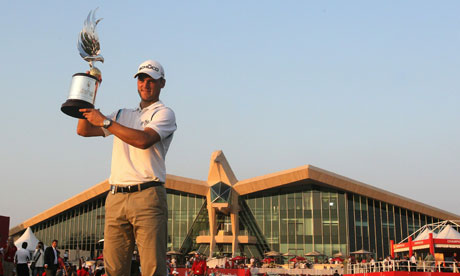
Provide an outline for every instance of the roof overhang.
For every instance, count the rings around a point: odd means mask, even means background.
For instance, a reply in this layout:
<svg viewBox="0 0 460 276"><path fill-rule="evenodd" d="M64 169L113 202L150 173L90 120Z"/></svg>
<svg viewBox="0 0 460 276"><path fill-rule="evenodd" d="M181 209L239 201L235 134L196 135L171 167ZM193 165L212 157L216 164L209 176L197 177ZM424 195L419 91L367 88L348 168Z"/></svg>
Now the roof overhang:
<svg viewBox="0 0 460 276"><path fill-rule="evenodd" d="M417 212L442 219L460 219L460 216L442 210L390 192L380 189L358 181L309 165L305 165L300 167L240 181L234 185L235 191L240 195L245 195L255 193L261 191L288 185L297 181L301 185L307 180L312 180L319 184L334 188L340 190L357 194L385 202L397 206Z"/></svg>
<svg viewBox="0 0 460 276"><path fill-rule="evenodd" d="M13 235L30 227L36 224L59 214L83 203L99 196L103 196L111 189L107 179L78 194L64 201L37 215L10 229L10 235ZM168 174L166 178L165 188L197 195L205 196L209 188L208 184L204 181L197 180L173 175Z"/></svg>

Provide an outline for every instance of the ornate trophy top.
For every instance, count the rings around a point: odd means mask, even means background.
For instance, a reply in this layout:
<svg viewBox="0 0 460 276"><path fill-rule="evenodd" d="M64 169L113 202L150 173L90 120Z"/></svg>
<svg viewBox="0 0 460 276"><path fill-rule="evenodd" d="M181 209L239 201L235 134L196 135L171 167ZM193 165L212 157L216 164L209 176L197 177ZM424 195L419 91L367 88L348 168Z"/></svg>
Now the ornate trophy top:
<svg viewBox="0 0 460 276"><path fill-rule="evenodd" d="M96 25L103 19L101 18L96 20L95 15L97 8L94 10L89 12L88 16L84 23L83 28L80 33L78 39L77 47L79 51L80 55L85 61L89 62L90 68L93 68L93 62L98 61L104 62L104 58L100 54L100 46L99 39L98 35L96 31Z"/></svg>

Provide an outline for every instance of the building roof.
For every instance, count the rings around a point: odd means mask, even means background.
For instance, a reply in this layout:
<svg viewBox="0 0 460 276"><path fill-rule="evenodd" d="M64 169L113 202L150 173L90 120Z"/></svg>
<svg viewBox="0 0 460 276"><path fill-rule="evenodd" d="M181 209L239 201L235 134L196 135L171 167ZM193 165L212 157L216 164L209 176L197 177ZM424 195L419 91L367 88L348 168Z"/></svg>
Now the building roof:
<svg viewBox="0 0 460 276"><path fill-rule="evenodd" d="M300 183L307 180L318 182L336 189L361 195L424 214L446 220L451 219L460 219L460 216L422 203L370 185L318 168L311 165L306 165L300 167L261 176L240 181L234 185L235 191L241 195L251 194L257 192L297 182Z"/></svg>
<svg viewBox="0 0 460 276"><path fill-rule="evenodd" d="M10 231L10 235L15 234L27 228L61 213L98 196L101 196L110 190L110 186L107 179L74 196L50 208L14 227ZM198 180L167 174L167 179L165 184L166 188L189 193L205 196L208 189L207 182Z"/></svg>
<svg viewBox="0 0 460 276"><path fill-rule="evenodd" d="M416 201L372 186L316 167L307 165L266 175L238 181L232 171L229 164L221 151L217 151L212 154L210 170L208 177L208 181L197 180L168 174L166 178L165 188L174 190L204 196L208 193L209 189L213 184L214 175L219 175L220 179L224 178L229 181L236 193L240 195L245 195L294 183L300 185L314 182L320 185L325 185L336 189L361 195L414 211L445 220L451 220L460 219L460 216ZM27 228L96 197L101 196L109 190L109 185L107 179L59 204L27 220L11 229L9 234L15 234Z"/></svg>

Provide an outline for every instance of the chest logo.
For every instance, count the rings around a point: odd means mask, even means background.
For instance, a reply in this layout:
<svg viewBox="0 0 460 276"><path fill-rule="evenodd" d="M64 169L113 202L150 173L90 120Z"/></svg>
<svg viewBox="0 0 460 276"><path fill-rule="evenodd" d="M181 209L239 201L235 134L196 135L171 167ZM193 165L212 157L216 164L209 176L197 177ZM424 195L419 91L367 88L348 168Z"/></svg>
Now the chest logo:
<svg viewBox="0 0 460 276"><path fill-rule="evenodd" d="M149 124L151 120L143 120L145 121L141 121L141 126L144 127Z"/></svg>

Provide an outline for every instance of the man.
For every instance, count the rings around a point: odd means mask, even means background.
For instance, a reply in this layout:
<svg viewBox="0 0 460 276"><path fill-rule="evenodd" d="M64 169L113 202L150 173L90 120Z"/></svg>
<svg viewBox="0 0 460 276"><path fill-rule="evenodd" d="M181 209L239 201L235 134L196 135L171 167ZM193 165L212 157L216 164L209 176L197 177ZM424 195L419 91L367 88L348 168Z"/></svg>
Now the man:
<svg viewBox="0 0 460 276"><path fill-rule="evenodd" d="M205 258L201 257L200 255L196 254L194 264L193 262L192 269L193 275L201 276L202 275L207 275L207 264Z"/></svg>
<svg viewBox="0 0 460 276"><path fill-rule="evenodd" d="M416 271L417 262L416 258L414 254L412 254L410 258L410 271Z"/></svg>
<svg viewBox="0 0 460 276"><path fill-rule="evenodd" d="M453 261L453 267L454 265L453 271L454 273L458 273L459 272L459 268L458 267L460 264L460 256L459 258L456 252L454 252L452 257Z"/></svg>
<svg viewBox="0 0 460 276"><path fill-rule="evenodd" d="M58 267L58 262L59 252L57 249L58 243L57 239L52 241L52 246L45 249L45 254L44 265L46 273L47 276L56 276L56 274Z"/></svg>
<svg viewBox="0 0 460 276"><path fill-rule="evenodd" d="M13 276L14 272L14 257L17 250L17 248L14 244L14 241L12 237L9 237L7 241L7 245L4 247L3 252L3 275L6 276Z"/></svg>
<svg viewBox="0 0 460 276"><path fill-rule="evenodd" d="M121 109L106 118L98 109L80 109L86 119L80 119L77 128L77 133L84 137L114 135L110 181L111 191L107 196L105 208L104 253L105 270L108 276L121 275L129 275L131 260L135 243L138 247L142 271L142 275L165 275L167 269L166 265L167 231L167 213L166 191L163 185L166 179L165 158L176 127L174 112L159 100L160 93L166 82L163 68L157 61L147 60L140 65L136 74L138 93L141 99L139 107L135 109Z"/></svg>
<svg viewBox="0 0 460 276"><path fill-rule="evenodd" d="M42 242L38 242L36 249L32 257L33 262L34 260L35 268L33 269L32 276L42 276L42 275L44 271L44 253L43 248L44 246Z"/></svg>
<svg viewBox="0 0 460 276"><path fill-rule="evenodd" d="M28 262L30 259L30 254L28 250L27 249L28 244L27 242L23 242L22 244L22 248L16 251L15 258L16 267L17 273L18 276L29 276L29 273Z"/></svg>

